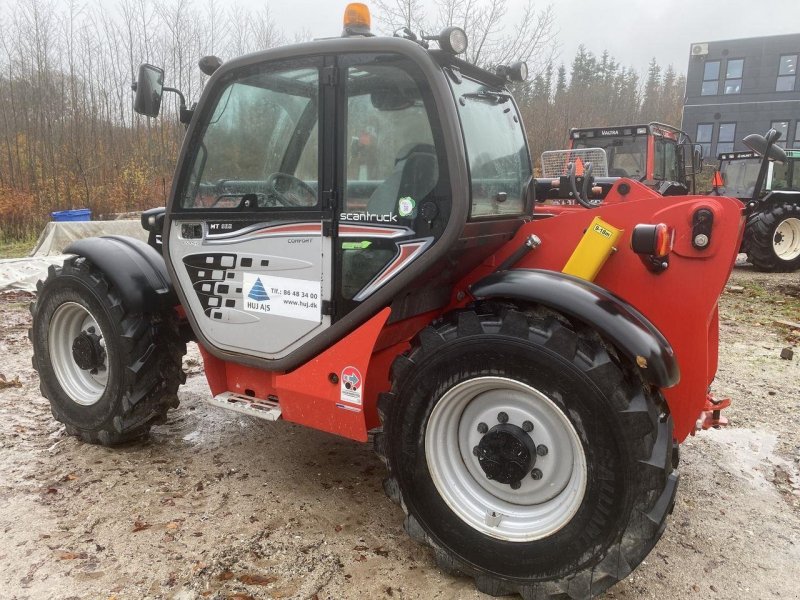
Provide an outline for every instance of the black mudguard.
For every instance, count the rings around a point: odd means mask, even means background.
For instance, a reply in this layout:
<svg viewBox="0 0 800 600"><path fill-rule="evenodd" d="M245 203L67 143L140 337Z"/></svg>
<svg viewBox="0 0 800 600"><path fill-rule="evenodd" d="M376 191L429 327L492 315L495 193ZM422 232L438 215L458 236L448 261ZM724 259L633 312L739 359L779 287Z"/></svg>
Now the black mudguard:
<svg viewBox="0 0 800 600"><path fill-rule="evenodd" d="M122 297L122 301L128 311L151 313L170 308L178 304L178 300L169 277L163 257L152 247L137 239L124 236L106 236L82 239L72 243L63 251L67 254L75 254L86 258L96 265L119 292Z"/></svg>
<svg viewBox="0 0 800 600"><path fill-rule="evenodd" d="M548 307L590 325L636 365L645 381L660 388L666 388L677 384L680 379L680 370L669 342L646 317L625 301L597 285L576 277L557 272L541 270L514 269L491 274L475 283L469 291L477 299L504 298L529 302Z"/></svg>

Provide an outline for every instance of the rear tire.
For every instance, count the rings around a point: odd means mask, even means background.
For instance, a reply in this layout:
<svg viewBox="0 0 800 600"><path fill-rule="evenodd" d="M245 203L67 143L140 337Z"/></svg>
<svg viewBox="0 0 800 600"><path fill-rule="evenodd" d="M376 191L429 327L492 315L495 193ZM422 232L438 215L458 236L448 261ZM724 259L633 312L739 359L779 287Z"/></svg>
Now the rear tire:
<svg viewBox="0 0 800 600"><path fill-rule="evenodd" d="M385 491L406 510L405 528L414 539L432 546L439 566L452 573L473 577L479 590L492 595L519 593L526 599L558 598L589 599L625 577L645 558L662 534L674 501L678 475L672 472L672 419L664 411L661 396L643 383L634 367L621 361L596 333L552 313L498 306L461 312L420 332L409 353L397 357L392 369L392 392L381 396L379 410L385 429L375 437L376 449L389 468ZM552 447L526 466L540 468L538 480L553 487L548 468L564 475L557 484L579 499L563 496L560 503L538 495L532 471L510 485L501 484L497 472L489 473L469 451L478 439L484 445L486 424L493 433L499 424L521 426L521 420L536 446L549 436ZM449 445L450 473L430 449ZM473 425L475 411L498 416L496 421ZM460 413L461 421L443 427L440 415ZM529 456L518 444L513 453L515 460ZM529 441L513 427L515 440L526 446ZM575 438L577 447L556 440ZM464 399L465 390L474 390L473 399ZM478 522L481 510L486 510L485 523ZM472 487L472 495L456 490ZM447 405L460 396L461 405ZM571 451L567 461L558 457Z"/></svg>
<svg viewBox="0 0 800 600"><path fill-rule="evenodd" d="M752 215L747 224L748 252L748 259L758 270L768 272L791 272L800 270L800 204L787 202L780 202L771 205L764 210Z"/></svg>
<svg viewBox="0 0 800 600"><path fill-rule="evenodd" d="M177 389L186 380L182 368L182 359L187 347L181 340L175 316L168 312L154 315L131 313L125 309L119 294L98 269L86 258L74 257L66 260L62 267L51 266L46 280L37 284L38 298L31 306L33 325L28 334L34 347L33 366L39 373L41 394L50 401L53 417L65 425L67 432L88 442L110 446L130 441L146 435L153 424L165 420L167 411L178 406Z"/></svg>

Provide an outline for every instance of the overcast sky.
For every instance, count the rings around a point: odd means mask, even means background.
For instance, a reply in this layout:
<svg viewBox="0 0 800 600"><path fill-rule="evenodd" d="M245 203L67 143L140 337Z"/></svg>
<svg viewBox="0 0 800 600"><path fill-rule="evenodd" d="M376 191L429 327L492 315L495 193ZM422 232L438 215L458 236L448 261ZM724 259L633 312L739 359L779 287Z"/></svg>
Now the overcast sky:
<svg viewBox="0 0 800 600"><path fill-rule="evenodd" d="M679 72L686 72L690 43L800 32L800 0L552 0L561 47L560 59L568 65L581 43L598 55L606 48L622 64L644 71L653 56L663 67L672 63ZM268 2L277 21L289 32L305 27L316 37L339 35L341 31L341 20L346 1L330 0L283 0ZM511 15L525 4L525 0L508 0ZM258 5L264 0L246 0L249 5ZM546 6L549 2L539 1L538 6Z"/></svg>

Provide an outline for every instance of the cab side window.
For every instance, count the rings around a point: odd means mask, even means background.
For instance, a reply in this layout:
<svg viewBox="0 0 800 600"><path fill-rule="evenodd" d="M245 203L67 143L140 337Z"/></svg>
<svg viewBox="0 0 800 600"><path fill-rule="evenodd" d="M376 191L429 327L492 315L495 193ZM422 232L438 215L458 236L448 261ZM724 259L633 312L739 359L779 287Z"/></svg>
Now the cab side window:
<svg viewBox="0 0 800 600"><path fill-rule="evenodd" d="M654 174L655 178L666 181L679 181L680 175L678 171L678 163L677 148L676 144L657 138L655 142L655 161Z"/></svg>
<svg viewBox="0 0 800 600"><path fill-rule="evenodd" d="M416 209L416 205L433 191L439 179L439 170L431 126L418 84L398 59L397 64L383 64L379 61L349 67L347 81L347 125L345 145L346 181L344 204L346 212L385 216L389 219L409 218Z"/></svg>
<svg viewBox="0 0 800 600"><path fill-rule="evenodd" d="M465 141L471 181L471 219L524 214L525 209L524 193L527 182L532 174L531 163L519 116L508 91L491 88L464 76L459 83L450 82L455 95Z"/></svg>
<svg viewBox="0 0 800 600"><path fill-rule="evenodd" d="M346 69L346 121L344 147L344 170L343 201L339 224L381 225L407 229L399 233L401 237L434 237L440 234L448 215L449 182L440 161L429 112L432 100L417 67L404 57L387 55L360 57ZM365 227L357 240L344 240L341 244L341 296L347 300L354 300L400 256L397 240L370 236L370 229ZM435 205L435 219L420 217L420 206Z"/></svg>

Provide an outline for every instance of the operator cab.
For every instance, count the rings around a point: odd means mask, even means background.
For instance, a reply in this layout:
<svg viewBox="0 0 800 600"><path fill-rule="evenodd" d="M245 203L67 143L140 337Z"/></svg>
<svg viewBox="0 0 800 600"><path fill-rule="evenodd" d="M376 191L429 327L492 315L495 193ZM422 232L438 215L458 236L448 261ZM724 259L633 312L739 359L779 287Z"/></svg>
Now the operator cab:
<svg viewBox="0 0 800 600"><path fill-rule="evenodd" d="M276 48L216 65L190 120L164 221L163 254L195 333L208 350L220 358L278 370L289 369L319 352L385 307L392 306L392 319L400 320L439 309L449 303L452 284L487 255L487 246L498 247L512 237L531 209L527 191L532 172L525 134L516 104L506 88L508 78L524 75L520 64L499 68L501 75L480 69L456 57L468 43L462 29L448 28L438 36L371 37L368 16L356 10L354 23L345 22L344 37ZM433 40L440 49L428 49Z"/></svg>
<svg viewBox="0 0 800 600"><path fill-rule="evenodd" d="M686 170L686 150L693 156L693 146L685 133L668 125L657 123L650 123L645 125L574 129L570 129L570 149L600 148L605 151L607 162L607 176L613 178L626 177L640 181L665 195L680 195L688 193L690 188L688 177L696 169Z"/></svg>
<svg viewBox="0 0 800 600"><path fill-rule="evenodd" d="M751 151L721 153L719 157L718 177L715 177L714 191L719 195L734 197L746 202L754 197L755 185L762 166L763 158L758 153ZM800 151L786 150L787 160L782 163L774 161L769 161L763 187L756 196L762 196L773 191L800 191L800 171L795 166L800 157Z"/></svg>
<svg viewBox="0 0 800 600"><path fill-rule="evenodd" d="M541 175L533 185L536 201L554 205L580 205L591 208L601 204L620 178L629 178L641 182L657 191L662 196L687 194L695 189L695 176L702 169L702 152L684 132L664 124L652 123L645 125L574 129L570 130L570 141L568 150L545 151L541 157ZM685 161L687 154L691 157L691 165L687 168Z"/></svg>

